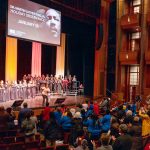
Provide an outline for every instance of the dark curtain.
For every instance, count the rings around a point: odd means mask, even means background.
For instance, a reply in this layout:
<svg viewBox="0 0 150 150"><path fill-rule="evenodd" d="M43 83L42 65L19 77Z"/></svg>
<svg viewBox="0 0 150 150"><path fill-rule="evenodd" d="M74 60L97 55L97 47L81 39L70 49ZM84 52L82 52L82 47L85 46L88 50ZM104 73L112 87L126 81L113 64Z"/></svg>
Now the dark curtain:
<svg viewBox="0 0 150 150"><path fill-rule="evenodd" d="M31 61L32 57L32 42L20 40L18 40L18 50L17 65L17 79L20 80L21 80L24 74L31 74L31 65L32 61L31 63L32 59Z"/></svg>
<svg viewBox="0 0 150 150"><path fill-rule="evenodd" d="M6 44L5 31L4 30L0 30L0 79L5 80L5 61L6 53L5 48L6 50Z"/></svg>
<svg viewBox="0 0 150 150"><path fill-rule="evenodd" d="M76 75L78 81L81 81L85 88L84 93L85 95L89 96L93 96L93 88L94 68L94 60L95 40L95 25L91 25L83 23L68 18L66 17L62 18L62 31L66 33L66 46L65 65L65 74L67 75L71 74L72 75Z"/></svg>
<svg viewBox="0 0 150 150"><path fill-rule="evenodd" d="M107 60L107 87L106 92L107 90L107 96L111 96L112 92L116 91L115 90L115 72L116 66L115 68L116 64L116 1L115 1L111 3L110 8L109 21L109 25L108 42L108 50L107 57L108 55Z"/></svg>
<svg viewBox="0 0 150 150"><path fill-rule="evenodd" d="M45 74L43 75L50 74L48 75L52 74L55 75L56 71L56 48L58 47L54 46L46 45L42 45L42 62L41 67L42 71L41 69L41 74Z"/></svg>

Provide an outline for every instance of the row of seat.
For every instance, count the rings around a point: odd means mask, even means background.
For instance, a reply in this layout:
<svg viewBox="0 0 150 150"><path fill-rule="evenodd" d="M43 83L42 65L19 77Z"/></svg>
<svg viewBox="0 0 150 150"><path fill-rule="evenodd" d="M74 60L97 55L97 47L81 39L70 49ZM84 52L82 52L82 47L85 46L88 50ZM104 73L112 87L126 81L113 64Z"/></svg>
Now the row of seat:
<svg viewBox="0 0 150 150"><path fill-rule="evenodd" d="M0 150L69 150L69 145L67 144L62 144L54 146L44 147L40 147L38 142L36 141L32 141L34 142L30 142L26 143L20 142L8 144L0 144Z"/></svg>

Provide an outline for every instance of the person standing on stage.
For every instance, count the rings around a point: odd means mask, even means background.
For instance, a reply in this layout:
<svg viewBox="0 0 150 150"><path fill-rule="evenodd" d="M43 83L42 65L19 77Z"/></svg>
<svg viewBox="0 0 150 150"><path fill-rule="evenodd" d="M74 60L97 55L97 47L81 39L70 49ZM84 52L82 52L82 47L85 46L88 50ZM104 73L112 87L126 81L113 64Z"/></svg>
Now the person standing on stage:
<svg viewBox="0 0 150 150"><path fill-rule="evenodd" d="M48 102L48 94L50 91L48 84L45 85L47 86L41 87L42 91L43 103L43 107L45 104L45 99L47 104Z"/></svg>

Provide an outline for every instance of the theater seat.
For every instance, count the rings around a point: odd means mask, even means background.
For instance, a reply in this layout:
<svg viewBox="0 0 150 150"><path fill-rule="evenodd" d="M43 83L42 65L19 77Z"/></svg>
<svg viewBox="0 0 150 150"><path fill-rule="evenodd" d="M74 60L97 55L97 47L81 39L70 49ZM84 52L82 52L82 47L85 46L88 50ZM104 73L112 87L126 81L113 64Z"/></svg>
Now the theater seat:
<svg viewBox="0 0 150 150"><path fill-rule="evenodd" d="M59 144L61 145L56 145L56 149L54 150L69 150L69 144Z"/></svg>

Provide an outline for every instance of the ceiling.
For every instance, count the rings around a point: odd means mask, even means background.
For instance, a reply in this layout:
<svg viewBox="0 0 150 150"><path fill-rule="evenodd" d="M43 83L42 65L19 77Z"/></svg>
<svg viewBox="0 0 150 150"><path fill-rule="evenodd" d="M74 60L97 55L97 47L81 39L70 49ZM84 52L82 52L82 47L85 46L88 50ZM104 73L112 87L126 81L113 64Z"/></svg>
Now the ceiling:
<svg viewBox="0 0 150 150"><path fill-rule="evenodd" d="M49 7L56 9L62 12L62 15L65 16L78 20L84 22L91 24L95 23L96 18L99 18L100 14L100 6L101 0L30 0L32 1L46 6Z"/></svg>

